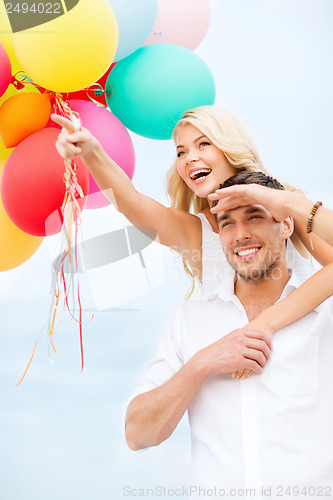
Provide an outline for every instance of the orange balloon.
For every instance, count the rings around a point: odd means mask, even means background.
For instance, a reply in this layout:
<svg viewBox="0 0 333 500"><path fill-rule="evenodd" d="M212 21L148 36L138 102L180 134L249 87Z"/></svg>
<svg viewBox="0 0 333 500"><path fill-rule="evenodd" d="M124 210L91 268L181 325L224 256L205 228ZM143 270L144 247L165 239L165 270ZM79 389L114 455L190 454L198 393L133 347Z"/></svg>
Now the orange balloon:
<svg viewBox="0 0 333 500"><path fill-rule="evenodd" d="M24 82L23 81L24 88L22 89L18 89L12 84L10 84L7 90L4 94L4 95L0 97L0 106L9 98L13 96L22 94L23 93L29 93L40 94L40 93L36 86L35 87L32 83Z"/></svg>
<svg viewBox="0 0 333 500"><path fill-rule="evenodd" d="M51 105L49 97L43 94L34 94L25 92L9 98L0 106L0 134L4 144L8 149L16 146L24 139L35 132L45 127L48 121L51 111Z"/></svg>
<svg viewBox="0 0 333 500"><path fill-rule="evenodd" d="M43 238L32 236L22 231L14 225L14 224L9 218L0 199L0 233L1 237L0 254L0 272L12 269L20 265L30 258L35 252L43 241ZM4 166L4 162L0 162L0 176Z"/></svg>

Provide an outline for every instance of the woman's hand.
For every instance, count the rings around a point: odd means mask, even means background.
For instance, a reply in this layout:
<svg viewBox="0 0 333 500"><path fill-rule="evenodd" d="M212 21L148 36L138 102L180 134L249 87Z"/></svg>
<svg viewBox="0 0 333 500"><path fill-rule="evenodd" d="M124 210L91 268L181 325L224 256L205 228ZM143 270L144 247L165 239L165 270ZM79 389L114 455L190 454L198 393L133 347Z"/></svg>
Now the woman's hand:
<svg viewBox="0 0 333 500"><path fill-rule="evenodd" d="M78 132L75 132L73 122L66 118L52 113L51 118L55 123L63 127L59 135L56 143L56 147L59 153L63 158L71 160L75 156L79 156L83 158L94 151L99 144L97 140L87 129L83 128Z"/></svg>
<svg viewBox="0 0 333 500"><path fill-rule="evenodd" d="M243 206L254 204L261 205L269 211L277 222L281 222L290 215L288 207L290 203L298 203L294 198L300 196L304 199L302 195L296 192L292 192L288 190L279 190L270 188L256 184L251 184L247 185L237 185L217 190L208 196L209 201L218 200L218 204L210 209L213 214L231 210Z"/></svg>

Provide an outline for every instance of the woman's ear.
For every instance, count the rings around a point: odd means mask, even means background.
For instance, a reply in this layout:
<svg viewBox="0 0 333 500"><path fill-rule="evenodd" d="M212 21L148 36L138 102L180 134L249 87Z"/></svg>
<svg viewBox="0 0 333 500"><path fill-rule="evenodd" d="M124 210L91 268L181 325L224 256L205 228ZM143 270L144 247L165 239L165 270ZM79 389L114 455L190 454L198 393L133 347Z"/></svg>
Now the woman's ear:
<svg viewBox="0 0 333 500"><path fill-rule="evenodd" d="M283 220L281 224L282 226L282 237L286 240L293 234L294 230L294 221L292 217L288 216L287 218Z"/></svg>

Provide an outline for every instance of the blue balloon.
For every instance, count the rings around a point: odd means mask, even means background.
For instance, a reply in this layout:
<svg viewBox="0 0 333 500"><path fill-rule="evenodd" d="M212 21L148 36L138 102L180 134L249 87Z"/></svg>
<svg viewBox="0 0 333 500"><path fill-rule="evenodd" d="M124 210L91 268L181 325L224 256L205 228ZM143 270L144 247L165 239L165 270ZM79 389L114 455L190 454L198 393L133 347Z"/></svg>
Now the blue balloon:
<svg viewBox="0 0 333 500"><path fill-rule="evenodd" d="M106 100L111 110L127 128L140 135L155 139L170 139L175 125L184 112L196 106L213 104L215 100L215 85L213 77L208 67L200 57L190 50L182 46L171 44L153 44L141 48L128 57L118 62L109 74L106 85Z"/></svg>
<svg viewBox="0 0 333 500"><path fill-rule="evenodd" d="M118 61L130 55L142 45L147 39L151 33L156 20L158 7L158 0L107 0L112 9L116 17L119 31L119 39L118 46L114 61Z"/></svg>

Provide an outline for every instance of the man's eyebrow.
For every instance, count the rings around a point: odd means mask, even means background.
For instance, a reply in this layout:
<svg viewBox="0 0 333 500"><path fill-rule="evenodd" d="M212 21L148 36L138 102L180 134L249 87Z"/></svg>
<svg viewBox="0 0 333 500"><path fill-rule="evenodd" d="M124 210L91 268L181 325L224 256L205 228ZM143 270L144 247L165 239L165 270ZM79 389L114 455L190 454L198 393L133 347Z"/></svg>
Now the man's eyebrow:
<svg viewBox="0 0 333 500"><path fill-rule="evenodd" d="M217 223L219 224L223 221L231 218L232 217L228 214L230 213L226 213L222 215L220 216L221 217L217 216Z"/></svg>
<svg viewBox="0 0 333 500"><path fill-rule="evenodd" d="M259 206L250 206L250 207L246 209L244 213L247 215L249 214L256 213L263 213L265 212L263 208ZM217 221L218 225L223 221L228 220L226 219L231 219L231 216L229 212L227 212L220 216L217 216Z"/></svg>
<svg viewBox="0 0 333 500"><path fill-rule="evenodd" d="M198 137L192 142L196 142L201 139L207 136L204 135L202 135ZM184 147L183 145L179 145L178 144L177 149L180 148L184 148Z"/></svg>
<svg viewBox="0 0 333 500"><path fill-rule="evenodd" d="M259 212L263 213L265 212L263 208L259 206L251 206L247 209L246 209L244 213L247 214L249 214Z"/></svg>

